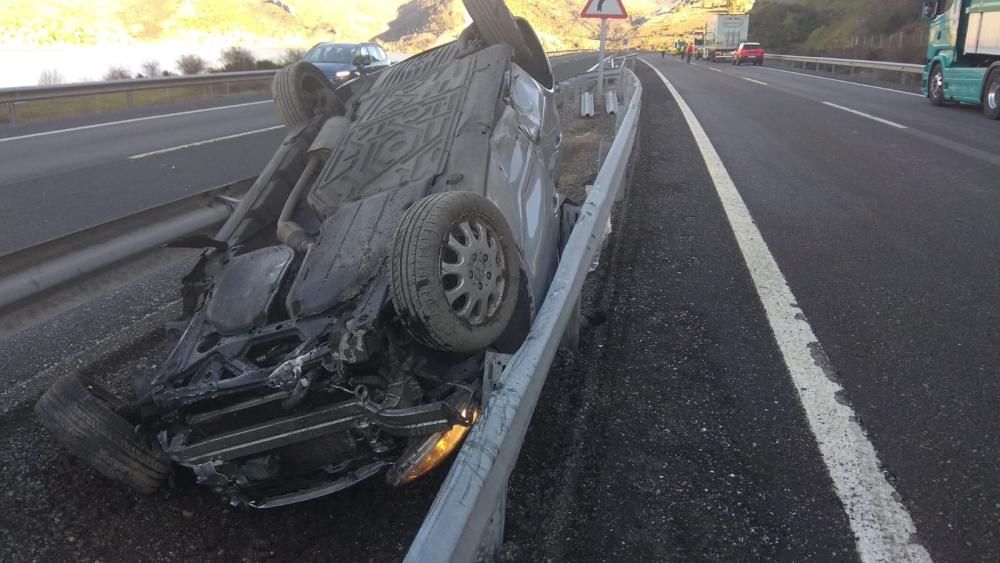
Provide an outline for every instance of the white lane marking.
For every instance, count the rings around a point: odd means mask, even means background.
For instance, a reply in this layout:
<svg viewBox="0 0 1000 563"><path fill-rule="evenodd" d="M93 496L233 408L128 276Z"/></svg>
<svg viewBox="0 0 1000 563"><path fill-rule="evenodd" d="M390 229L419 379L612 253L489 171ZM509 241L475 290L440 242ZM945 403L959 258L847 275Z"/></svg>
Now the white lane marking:
<svg viewBox="0 0 1000 563"><path fill-rule="evenodd" d="M724 72L716 68L709 67L710 70L717 72Z"/></svg>
<svg viewBox="0 0 1000 563"><path fill-rule="evenodd" d="M662 80L680 108L697 143L752 278L775 338L797 391L809 424L836 491L844 506L856 539L859 556L863 562L890 561L931 562L928 552L913 539L916 529L910 516L883 475L875 449L856 420L853 409L837 400L843 388L831 379L830 364L804 314L718 154L697 118L675 88L661 72L644 60Z"/></svg>
<svg viewBox="0 0 1000 563"><path fill-rule="evenodd" d="M740 77L743 79L750 82L765 86L768 86L768 84L764 82L753 79L746 77Z"/></svg>
<svg viewBox="0 0 1000 563"><path fill-rule="evenodd" d="M237 138L255 134L284 128L284 125L278 125L276 126L225 136L196 142L187 144L158 150L134 155L127 158L131 159L140 159L145 157L167 153L189 148Z"/></svg>
<svg viewBox="0 0 1000 563"><path fill-rule="evenodd" d="M882 87L832 78L819 76L797 72L778 69L771 67L761 67L765 70L770 71L781 72L798 76L830 81L856 86L864 87L874 89L901 94L920 97L924 97L924 95L919 93L909 92L891 88Z"/></svg>
<svg viewBox="0 0 1000 563"><path fill-rule="evenodd" d="M901 129L908 129L908 127L885 119L881 118L856 110L842 106L829 102L821 102L825 105L858 115L884 124Z"/></svg>
<svg viewBox="0 0 1000 563"><path fill-rule="evenodd" d="M0 143L45 136L61 134L78 131L146 121L201 113L206 112L237 108L269 103L272 103L270 99L261 101L252 102L194 110L129 119L56 130L23 135L12 137L0 138Z"/></svg>

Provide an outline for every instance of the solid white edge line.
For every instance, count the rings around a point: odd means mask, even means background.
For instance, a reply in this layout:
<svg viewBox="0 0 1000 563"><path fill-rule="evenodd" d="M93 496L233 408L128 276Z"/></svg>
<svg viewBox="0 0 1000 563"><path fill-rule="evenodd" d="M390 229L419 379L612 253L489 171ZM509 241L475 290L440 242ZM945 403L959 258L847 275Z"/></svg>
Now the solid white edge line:
<svg viewBox="0 0 1000 563"><path fill-rule="evenodd" d="M743 79L760 85L767 86L768 86L768 84L764 82L753 79L746 77L740 77Z"/></svg>
<svg viewBox="0 0 1000 563"><path fill-rule="evenodd" d="M928 562L932 560L925 548L915 541L916 528L909 514L882 473L875 449L858 423L852 409L837 399L843 388L833 380L835 374L812 329L718 154L697 118L668 79L650 63L642 60L659 76L679 107L697 143L724 209L805 412L807 420L837 493L843 504L856 540L859 557L866 562L899 561Z"/></svg>
<svg viewBox="0 0 1000 563"><path fill-rule="evenodd" d="M819 76L769 67L762 67L764 70L781 72L798 76L830 81L856 86L864 87L874 89L901 94L920 97L926 97L922 94L895 89L877 86L862 83Z"/></svg>
<svg viewBox="0 0 1000 563"><path fill-rule="evenodd" d="M707 67L710 68L708 69L713 71L722 73L723 71L720 70L716 68L711 67Z"/></svg>
<svg viewBox="0 0 1000 563"><path fill-rule="evenodd" d="M158 150L134 155L127 157L131 160L139 159L155 155L163 154L189 148L221 141L233 139L250 135L274 130L284 128L284 125L278 125L276 126L250 131L240 133L221 137L204 140L187 144Z"/></svg>
<svg viewBox="0 0 1000 563"><path fill-rule="evenodd" d="M885 119L881 118L853 109L829 102L821 102L825 105L832 107L854 114L900 129L908 129L908 127Z"/></svg>
<svg viewBox="0 0 1000 563"><path fill-rule="evenodd" d="M269 103L271 103L271 100L259 101L215 107L143 117L116 121L82 126L64 129L34 133L12 137L0 138L0 143L66 133L133 123L166 118L196 114L206 112L237 108Z"/></svg>

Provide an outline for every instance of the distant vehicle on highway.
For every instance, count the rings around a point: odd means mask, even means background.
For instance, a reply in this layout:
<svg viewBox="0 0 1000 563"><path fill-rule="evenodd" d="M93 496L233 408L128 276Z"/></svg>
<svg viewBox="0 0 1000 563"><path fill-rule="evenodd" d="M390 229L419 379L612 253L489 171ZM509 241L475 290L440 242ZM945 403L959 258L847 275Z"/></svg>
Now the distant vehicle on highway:
<svg viewBox="0 0 1000 563"><path fill-rule="evenodd" d="M923 72L922 89L932 104L939 106L949 101L971 104L981 104L985 115L992 119L1000 119L1000 0L924 0L922 16L931 23L927 54L927 63Z"/></svg>
<svg viewBox="0 0 1000 563"><path fill-rule="evenodd" d="M765 55L765 50L760 43L750 42L745 42L740 44L734 55L732 64L737 65L741 65L745 63L749 63L758 66L763 66Z"/></svg>
<svg viewBox="0 0 1000 563"><path fill-rule="evenodd" d="M701 50L708 61L715 62L721 60L729 60L733 57L738 46L748 38L749 26L749 16L744 14L712 14L707 21L704 33L704 45Z"/></svg>
<svg viewBox="0 0 1000 563"><path fill-rule="evenodd" d="M303 61L311 63L316 67L334 84L347 81L362 75L379 71L390 65L389 59L382 47L374 43L319 43L311 48L303 57Z"/></svg>
<svg viewBox="0 0 1000 563"><path fill-rule="evenodd" d="M136 374L133 399L125 402L85 377L72 375L54 384L35 406L39 419L66 448L109 477L147 494L155 491L177 470L236 503L259 508L279 507L333 493L381 473L392 486L411 482L436 467L458 446L477 417L482 402L487 352L514 353L524 342L558 265L562 200L554 189L560 173L562 131L554 98L554 80L549 59L530 24L493 0L464 0L474 22L453 42L417 55L378 74L359 77L334 86L311 61L290 64L276 73L272 87L275 107L289 134L216 237L191 238L183 244L206 249L182 284L184 327L170 353L152 373ZM310 58L346 60L371 46L318 45Z"/></svg>

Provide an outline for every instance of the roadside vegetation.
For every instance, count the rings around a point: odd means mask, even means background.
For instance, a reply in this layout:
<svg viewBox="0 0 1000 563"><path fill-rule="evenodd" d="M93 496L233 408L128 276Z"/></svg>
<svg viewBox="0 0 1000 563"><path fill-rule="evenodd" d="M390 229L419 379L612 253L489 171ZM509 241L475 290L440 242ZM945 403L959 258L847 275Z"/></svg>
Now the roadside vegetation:
<svg viewBox="0 0 1000 563"><path fill-rule="evenodd" d="M80 96L38 101L22 102L17 103L17 123L23 123L107 113L129 109L126 93L111 94ZM137 90L132 93L132 107L140 107L150 105L189 102L221 95L233 95L264 94L269 92L270 80L266 80L230 84L228 89L223 85L216 85L211 88L207 85ZM0 109L0 125L10 123L10 118L5 104Z"/></svg>
<svg viewBox="0 0 1000 563"><path fill-rule="evenodd" d="M766 45L769 50L778 53L924 63L928 29L920 17L920 4L911 0L839 0L833 3L826 0L800 0L794 3L777 0L759 0L750 12L750 38Z"/></svg>

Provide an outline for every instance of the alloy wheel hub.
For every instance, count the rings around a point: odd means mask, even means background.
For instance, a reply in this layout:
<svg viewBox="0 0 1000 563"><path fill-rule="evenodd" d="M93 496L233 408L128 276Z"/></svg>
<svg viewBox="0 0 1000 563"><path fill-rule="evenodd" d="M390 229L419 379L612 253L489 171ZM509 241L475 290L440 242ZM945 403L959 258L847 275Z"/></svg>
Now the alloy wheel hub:
<svg viewBox="0 0 1000 563"><path fill-rule="evenodd" d="M444 242L441 265L441 273L446 298L455 315L474 326L481 325L493 318L499 308L506 286L505 265L502 250L495 233L485 222L477 218L468 218L453 226Z"/></svg>

